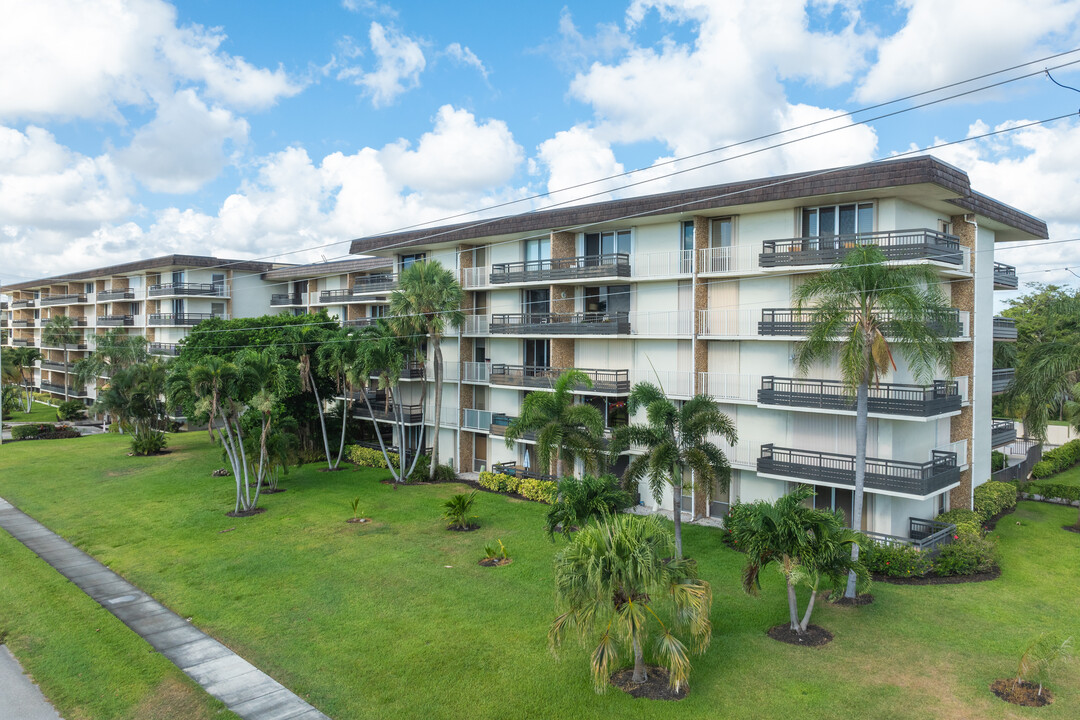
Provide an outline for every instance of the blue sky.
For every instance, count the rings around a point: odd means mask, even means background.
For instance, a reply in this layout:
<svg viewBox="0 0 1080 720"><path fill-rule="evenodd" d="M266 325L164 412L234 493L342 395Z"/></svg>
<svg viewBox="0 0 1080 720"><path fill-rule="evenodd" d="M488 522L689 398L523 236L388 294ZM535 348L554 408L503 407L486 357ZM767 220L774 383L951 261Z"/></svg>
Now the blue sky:
<svg viewBox="0 0 1080 720"><path fill-rule="evenodd" d="M341 256L345 244L316 247L501 203L642 167L640 192L859 162L1080 109L1080 96L1040 77L673 178L647 169L654 164L1080 47L1080 3L1075 0L903 0L893 3L850 0L637 0L554 3L324 1L319 3L128 0L89 3L72 0L0 1L0 225L0 282L172 252L249 257L276 255L295 261ZM1080 237L1080 122L1073 118L935 152L968 172L977 188L1049 221L1054 238ZM1071 282L1066 266L1080 261L1073 244L1032 248L1002 259L1021 266L1023 280ZM1071 67L1054 72L1060 81L1080 87L1080 73ZM538 207L542 200L519 203L515 209ZM620 194L611 182L595 189Z"/></svg>

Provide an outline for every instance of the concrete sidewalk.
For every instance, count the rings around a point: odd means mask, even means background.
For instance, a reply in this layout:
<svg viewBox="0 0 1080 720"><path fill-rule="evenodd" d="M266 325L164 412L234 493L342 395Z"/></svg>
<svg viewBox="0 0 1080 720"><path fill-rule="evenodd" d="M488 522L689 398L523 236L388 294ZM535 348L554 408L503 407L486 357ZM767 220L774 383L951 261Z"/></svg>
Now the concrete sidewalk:
<svg viewBox="0 0 1080 720"><path fill-rule="evenodd" d="M246 720L329 720L326 716L242 658L177 615L82 551L0 498L0 526L21 542L118 618L232 711Z"/></svg>
<svg viewBox="0 0 1080 720"><path fill-rule="evenodd" d="M9 718L21 720L63 720L44 696L38 687L23 671L21 666L5 645L0 645L0 718Z"/></svg>

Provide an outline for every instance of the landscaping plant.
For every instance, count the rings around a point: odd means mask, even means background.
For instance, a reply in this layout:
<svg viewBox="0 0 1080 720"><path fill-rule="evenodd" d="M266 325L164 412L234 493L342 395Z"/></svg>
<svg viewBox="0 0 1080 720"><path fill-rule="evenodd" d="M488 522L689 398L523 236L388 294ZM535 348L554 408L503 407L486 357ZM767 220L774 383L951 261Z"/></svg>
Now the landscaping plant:
<svg viewBox="0 0 1080 720"><path fill-rule="evenodd" d="M587 474L581 478L567 477L559 485L559 495L546 516L546 531L550 539L554 539L555 533L560 532L569 539L573 526L582 527L592 520L624 510L632 504L631 496L619 487L617 479L612 475L595 476Z"/></svg>
<svg viewBox="0 0 1080 720"><path fill-rule="evenodd" d="M489 543L485 545L484 550L486 560L494 561L504 563L510 559L506 548L500 538L494 543Z"/></svg>
<svg viewBox="0 0 1080 720"><path fill-rule="evenodd" d="M570 544L557 554L554 563L557 605L562 611L552 623L548 639L554 652L568 633L576 633L583 644L593 638L598 642L591 655L591 670L596 693L604 693L613 670L620 665L620 651L629 651L633 664L632 683L647 681L646 652L668 670L670 686L676 691L688 682L691 666L689 655L703 653L710 643L712 627L710 620L712 593L709 583L697 577L695 561L674 557L674 539L662 516L610 515L576 533ZM649 648L649 637L655 630L657 639ZM687 638L689 647L679 636Z"/></svg>
<svg viewBox="0 0 1080 720"><path fill-rule="evenodd" d="M1018 685L1022 682L1038 685L1038 695L1042 695L1044 682L1049 676L1051 671L1056 665L1068 662L1072 656L1072 636L1063 639L1056 633L1044 633L1031 641L1022 654L1018 665L1014 686Z"/></svg>
<svg viewBox="0 0 1080 720"><path fill-rule="evenodd" d="M61 421L71 421L86 419L86 406L81 400L69 400L61 403L57 408L57 419Z"/></svg>
<svg viewBox="0 0 1080 720"><path fill-rule="evenodd" d="M468 494L455 494L443 503L444 510L443 517L450 523L449 527L466 530L473 526L470 522L472 509L477 491L474 490Z"/></svg>

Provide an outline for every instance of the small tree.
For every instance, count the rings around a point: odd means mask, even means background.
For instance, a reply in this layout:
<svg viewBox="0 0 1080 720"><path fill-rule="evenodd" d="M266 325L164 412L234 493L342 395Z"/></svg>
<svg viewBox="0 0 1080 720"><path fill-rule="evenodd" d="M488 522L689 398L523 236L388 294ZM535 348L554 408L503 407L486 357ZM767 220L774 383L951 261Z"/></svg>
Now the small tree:
<svg viewBox="0 0 1080 720"><path fill-rule="evenodd" d="M66 315L53 315L48 321L42 332L42 342L47 345L54 346L59 346L63 349L65 366L69 360L69 353L68 346L78 344L81 334L74 324L74 319ZM70 382L69 378L65 376L64 385L64 397L65 401L69 399L69 392Z"/></svg>
<svg viewBox="0 0 1080 720"><path fill-rule="evenodd" d="M1072 656L1072 636L1063 639L1058 635L1053 633L1043 633L1030 642L1024 651L1018 664L1017 674L1013 683L1016 688L1022 681L1031 684L1038 684L1038 695L1042 695L1044 683L1055 665L1068 662Z"/></svg>
<svg viewBox="0 0 1080 720"><path fill-rule="evenodd" d="M555 558L556 601L563 611L552 623L548 636L553 651L560 646L567 632L577 631L583 643L599 629L599 640L590 658L595 691L604 692L613 669L620 663L619 649L628 647L633 659L633 682L639 683L647 681L646 650L651 629L660 631L651 654L668 670L670 684L676 691L687 682L691 668L689 654L704 652L711 639L711 585L697 577L694 561L681 559L668 560L674 548L672 536L661 517L624 514L605 517L601 522L583 528ZM676 635L689 635L689 648Z"/></svg>
<svg viewBox="0 0 1080 720"><path fill-rule="evenodd" d="M559 497L549 510L546 520L546 529L549 539L554 539L555 533L561 532L564 537L570 538L573 526L581 527L594 519L599 519L623 510L633 503L629 494L620 488L616 478L610 474L597 477L586 473L581 479L568 477L561 480Z"/></svg>
<svg viewBox="0 0 1080 720"><path fill-rule="evenodd" d="M24 412L28 413L32 411L33 395L33 375L35 363L42 358L40 351L36 347L20 346L3 352L4 358L10 358L12 364L17 375L17 381L22 385L25 407Z"/></svg>

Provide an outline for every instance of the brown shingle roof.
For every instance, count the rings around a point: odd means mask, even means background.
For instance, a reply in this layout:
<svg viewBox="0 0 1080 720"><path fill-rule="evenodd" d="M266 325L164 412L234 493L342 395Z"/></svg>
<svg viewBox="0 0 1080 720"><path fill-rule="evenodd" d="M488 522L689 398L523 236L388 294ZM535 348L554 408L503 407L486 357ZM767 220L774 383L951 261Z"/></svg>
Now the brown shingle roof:
<svg viewBox="0 0 1080 720"><path fill-rule="evenodd" d="M262 274L262 280L277 280L296 279L316 277L389 268L393 266L393 259L384 257L369 257L328 262L307 264L275 269Z"/></svg>
<svg viewBox="0 0 1080 720"><path fill-rule="evenodd" d="M54 276L3 286L0 291L6 292L33 288L50 283L78 281L107 276L176 266L185 267L220 268L228 270L254 272L264 272L280 266L280 264L254 261L227 259L205 256L180 255L174 254Z"/></svg>

